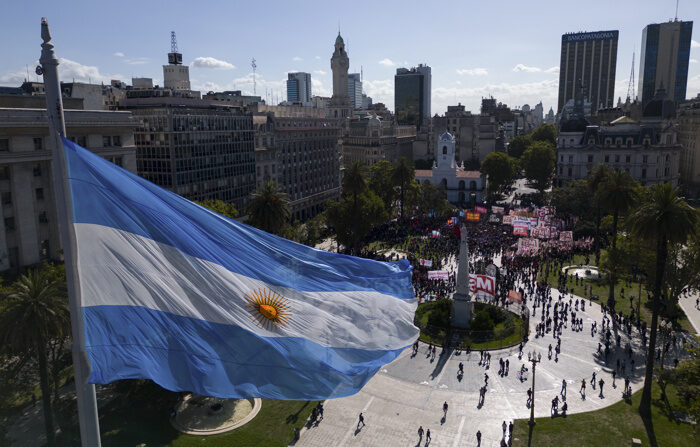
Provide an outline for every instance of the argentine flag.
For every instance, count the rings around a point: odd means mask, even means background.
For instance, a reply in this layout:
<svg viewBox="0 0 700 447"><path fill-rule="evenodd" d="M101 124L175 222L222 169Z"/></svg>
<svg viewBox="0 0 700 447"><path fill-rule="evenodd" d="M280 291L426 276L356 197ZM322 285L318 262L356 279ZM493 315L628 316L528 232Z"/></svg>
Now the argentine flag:
<svg viewBox="0 0 700 447"><path fill-rule="evenodd" d="M393 360L419 336L413 322L416 303L411 283L411 268L407 260L386 263L322 251L289 241L224 217L157 186L63 138L73 210L72 222L77 244L76 256L87 353L91 367L90 383L104 384L121 379L150 379L167 389L227 398L321 399L347 396L359 391L381 366Z"/></svg>

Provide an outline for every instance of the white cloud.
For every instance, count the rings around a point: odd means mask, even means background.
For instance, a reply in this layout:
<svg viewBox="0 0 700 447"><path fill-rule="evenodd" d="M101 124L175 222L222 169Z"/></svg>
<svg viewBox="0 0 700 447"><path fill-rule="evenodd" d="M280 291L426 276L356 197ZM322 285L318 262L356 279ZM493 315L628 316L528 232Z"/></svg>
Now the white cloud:
<svg viewBox="0 0 700 447"><path fill-rule="evenodd" d="M315 56L316 61L317 60L320 60L322 58L319 56Z"/></svg>
<svg viewBox="0 0 700 447"><path fill-rule="evenodd" d="M315 96L331 96L331 91L327 88L325 86L321 81L315 78L312 78L312 94Z"/></svg>
<svg viewBox="0 0 700 447"><path fill-rule="evenodd" d="M214 69L226 69L228 70L235 69L234 65L228 62L211 57L196 57L189 66L197 68Z"/></svg>
<svg viewBox="0 0 700 447"><path fill-rule="evenodd" d="M0 84L3 84L7 86L18 86L22 84L27 78L27 72L25 68L14 71L6 73L0 77ZM30 71L29 74L32 81L37 79L34 71ZM35 64L38 64L38 61L35 61Z"/></svg>
<svg viewBox="0 0 700 447"><path fill-rule="evenodd" d="M72 82L70 81L82 82L101 83L99 82L109 83L111 79L124 79L124 76L120 75L109 75L100 73L98 68L94 66L83 65L78 62L63 58L59 58L59 77L65 82Z"/></svg>
<svg viewBox="0 0 700 447"><path fill-rule="evenodd" d="M298 62L303 61L302 57L296 56L292 58L293 61Z"/></svg>
<svg viewBox="0 0 700 447"><path fill-rule="evenodd" d="M390 67L395 65L395 63L391 60L387 58L381 59L378 63L385 66Z"/></svg>
<svg viewBox="0 0 700 447"><path fill-rule="evenodd" d="M471 69L458 69L456 70L457 74L461 75L480 76L484 75L488 75L488 71L484 68L475 68Z"/></svg>
<svg viewBox="0 0 700 447"><path fill-rule="evenodd" d="M389 109L393 109L394 97L394 83L393 79L379 80L371 81L373 80L363 79L363 87L364 93L371 97L374 103L383 102Z"/></svg>
<svg viewBox="0 0 700 447"><path fill-rule="evenodd" d="M314 73L322 76L327 74L327 72L323 70L314 70Z"/></svg>
<svg viewBox="0 0 700 447"><path fill-rule="evenodd" d="M698 60L696 59L690 58L689 61L691 63L698 63Z"/></svg>
<svg viewBox="0 0 700 447"><path fill-rule="evenodd" d="M691 48L700 48L700 42L693 40L691 40Z"/></svg>
<svg viewBox="0 0 700 447"><path fill-rule="evenodd" d="M125 57L125 54L121 52L115 52L113 55L117 57L123 57L121 58Z"/></svg>
<svg viewBox="0 0 700 447"><path fill-rule="evenodd" d="M545 73L554 73L558 74L560 71L560 67L556 66L554 66L552 67L543 71L547 72Z"/></svg>
<svg viewBox="0 0 700 447"><path fill-rule="evenodd" d="M146 57L137 57L139 58L127 59L126 59L125 63L132 65L139 65L146 64L150 62L150 58Z"/></svg>
<svg viewBox="0 0 700 447"><path fill-rule="evenodd" d="M540 72L541 70L540 68L536 67L527 66L523 64L517 64L513 69L514 72L522 72L520 71L527 72Z"/></svg>

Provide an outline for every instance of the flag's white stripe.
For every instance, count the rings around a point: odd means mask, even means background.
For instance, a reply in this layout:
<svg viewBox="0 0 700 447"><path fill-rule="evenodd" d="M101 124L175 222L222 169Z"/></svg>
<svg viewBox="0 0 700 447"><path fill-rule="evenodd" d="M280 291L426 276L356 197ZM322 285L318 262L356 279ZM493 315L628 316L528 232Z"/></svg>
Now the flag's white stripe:
<svg viewBox="0 0 700 447"><path fill-rule="evenodd" d="M411 343L419 333L412 323L417 300L403 300L376 292L358 291L334 292L301 292L291 289L268 285L261 281L232 272L215 263L186 255L173 247L126 231L100 225L79 223L75 225L78 244L80 278L83 306L114 305L138 306L218 323L236 325L266 337L303 337L326 347L384 350L399 349ZM292 312L288 324L281 328L264 329L255 324L244 296L255 289L272 289L287 300Z"/></svg>

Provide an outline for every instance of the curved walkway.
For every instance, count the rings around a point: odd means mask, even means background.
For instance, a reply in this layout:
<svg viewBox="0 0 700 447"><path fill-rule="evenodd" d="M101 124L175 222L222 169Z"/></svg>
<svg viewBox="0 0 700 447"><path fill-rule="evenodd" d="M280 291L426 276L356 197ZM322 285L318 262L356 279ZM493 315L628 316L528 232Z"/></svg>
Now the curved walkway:
<svg viewBox="0 0 700 447"><path fill-rule="evenodd" d="M387 446L416 446L419 440L417 432L419 426L431 430L432 440L429 446L477 446L476 433L479 429L482 434L481 446L499 446L503 433L501 427L503 421L529 417L531 411L526 405L526 391L531 385L532 376L528 374L526 381L521 382L516 375L523 363L531 370L531 365L527 360L527 352L534 351L542 354L542 361L537 366L536 378L535 417L549 416L552 399L558 394L561 400L562 379L566 379L568 414L597 410L622 400L624 376L619 375L614 389L611 373L617 358L625 358L633 392L640 389L643 383L644 356L636 329L632 330L632 341L623 331L621 346L616 353L613 348L607 363L597 352L598 341L603 342L601 332L591 337L591 325L596 320L600 329L602 317L600 305L587 303L585 312L576 315L584 320L584 331L574 332L568 327L563 330L561 349L558 360L548 358L548 345L555 347L556 341L549 332L545 337L535 338L533 334L523 350L523 360L518 360L518 347L492 352L491 368L479 366L479 353L461 354L447 351L432 361L427 355L427 345L421 344L417 355L412 358L410 347L393 362L387 365L356 395L345 398L326 401L323 421L303 431L296 446L306 447ZM633 345L636 369L630 373L630 360L621 352L628 341ZM499 358L508 359L511 372L501 378L498 374ZM479 406L479 388L484 385L484 373L489 375L488 388L483 406ZM603 395L599 394L598 384L593 390L590 380L593 372L605 381ZM465 375L461 381L457 379L458 362L464 362ZM538 307L536 317L530 319L531 335L541 315ZM366 426L356 430L359 412L364 414ZM582 378L587 380L586 396L578 394ZM450 406L446 416L443 420L442 405L446 400ZM667 365L679 352L673 350L667 354ZM558 300L559 292L553 289L553 299ZM420 444L425 445L425 437Z"/></svg>

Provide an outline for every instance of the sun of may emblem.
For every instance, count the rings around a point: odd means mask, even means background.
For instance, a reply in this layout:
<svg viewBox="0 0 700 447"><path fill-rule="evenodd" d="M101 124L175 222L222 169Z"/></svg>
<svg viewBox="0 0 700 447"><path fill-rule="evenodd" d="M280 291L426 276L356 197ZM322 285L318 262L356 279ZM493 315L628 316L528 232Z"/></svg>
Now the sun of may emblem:
<svg viewBox="0 0 700 447"><path fill-rule="evenodd" d="M276 293L268 289L256 289L246 295L251 316L259 326L269 329L273 327L280 327L286 324L291 314L290 307L287 300Z"/></svg>

